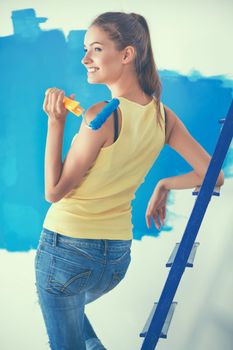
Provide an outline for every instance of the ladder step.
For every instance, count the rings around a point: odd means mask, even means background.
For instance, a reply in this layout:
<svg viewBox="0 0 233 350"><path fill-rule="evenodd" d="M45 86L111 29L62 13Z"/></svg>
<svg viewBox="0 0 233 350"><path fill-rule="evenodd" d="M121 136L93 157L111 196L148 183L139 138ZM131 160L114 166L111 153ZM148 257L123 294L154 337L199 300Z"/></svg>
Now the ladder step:
<svg viewBox="0 0 233 350"><path fill-rule="evenodd" d="M195 242L193 245L192 249L190 253L189 258L186 264L186 267L193 267L193 263L195 256L197 248L198 247L200 243L199 242ZM177 253L180 243L176 243L176 244L172 252L166 265L166 267L171 267L175 259L175 257Z"/></svg>
<svg viewBox="0 0 233 350"><path fill-rule="evenodd" d="M177 304L177 302L172 302L172 304L171 305L162 329L160 336L160 338L167 338L167 334L175 308ZM149 328L150 324L157 307L158 303L159 302L155 302L151 312L145 325L141 333L140 332L140 337L145 337Z"/></svg>
<svg viewBox="0 0 233 350"><path fill-rule="evenodd" d="M212 195L216 196L220 196L220 186L215 186L213 191ZM197 186L193 192L192 191L192 195L198 195L198 194L200 190L201 186Z"/></svg>
<svg viewBox="0 0 233 350"><path fill-rule="evenodd" d="M222 118L220 119L219 120L219 124L224 124L224 123L226 119L227 118Z"/></svg>

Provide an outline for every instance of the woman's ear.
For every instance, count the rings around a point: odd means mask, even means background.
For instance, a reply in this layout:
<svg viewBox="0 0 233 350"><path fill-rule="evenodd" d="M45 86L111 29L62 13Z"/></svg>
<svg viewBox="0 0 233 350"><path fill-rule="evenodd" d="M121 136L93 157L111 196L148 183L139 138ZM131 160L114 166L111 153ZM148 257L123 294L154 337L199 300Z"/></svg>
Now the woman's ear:
<svg viewBox="0 0 233 350"><path fill-rule="evenodd" d="M125 48L123 55L123 63L125 63L125 64L130 62L134 60L135 56L135 48L133 46L129 46Z"/></svg>

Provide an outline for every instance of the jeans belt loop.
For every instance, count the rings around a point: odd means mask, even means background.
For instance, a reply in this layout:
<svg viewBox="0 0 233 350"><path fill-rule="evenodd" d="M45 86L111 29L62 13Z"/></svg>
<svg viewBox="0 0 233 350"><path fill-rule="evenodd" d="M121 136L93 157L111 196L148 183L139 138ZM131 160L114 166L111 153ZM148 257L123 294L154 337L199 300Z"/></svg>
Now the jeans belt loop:
<svg viewBox="0 0 233 350"><path fill-rule="evenodd" d="M56 247L57 245L57 234L58 233L54 232L53 239L53 247Z"/></svg>
<svg viewBox="0 0 233 350"><path fill-rule="evenodd" d="M108 255L107 254L107 248L108 248L107 244L107 240L104 240L104 256Z"/></svg>

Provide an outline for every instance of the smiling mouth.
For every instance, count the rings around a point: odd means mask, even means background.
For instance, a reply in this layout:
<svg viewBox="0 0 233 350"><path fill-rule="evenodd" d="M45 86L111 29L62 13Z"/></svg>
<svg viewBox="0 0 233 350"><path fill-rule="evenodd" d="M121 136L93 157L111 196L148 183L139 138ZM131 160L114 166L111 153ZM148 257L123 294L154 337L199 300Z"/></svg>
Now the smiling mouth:
<svg viewBox="0 0 233 350"><path fill-rule="evenodd" d="M88 69L87 71L88 75L90 73L91 74L95 73L100 69L98 68L94 68L92 69Z"/></svg>

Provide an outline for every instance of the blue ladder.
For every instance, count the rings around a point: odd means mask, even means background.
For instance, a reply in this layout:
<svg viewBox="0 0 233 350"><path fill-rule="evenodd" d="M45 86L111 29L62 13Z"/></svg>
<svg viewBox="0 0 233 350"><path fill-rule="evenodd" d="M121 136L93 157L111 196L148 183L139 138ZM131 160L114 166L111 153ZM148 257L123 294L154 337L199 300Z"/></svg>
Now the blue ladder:
<svg viewBox="0 0 233 350"><path fill-rule="evenodd" d="M184 232L181 242L175 248L166 266L171 267L158 303L155 304L140 336L145 338L142 345L141 350L153 350L156 348L159 338L167 338L167 333L177 302L172 302L184 271L186 267L192 267L195 254L199 243L195 241L208 205L212 195L219 195L219 188L215 186L218 177L229 148L233 135L233 99L226 117L218 122L223 125L219 138L201 187L196 188L193 194L197 196L193 209Z"/></svg>

